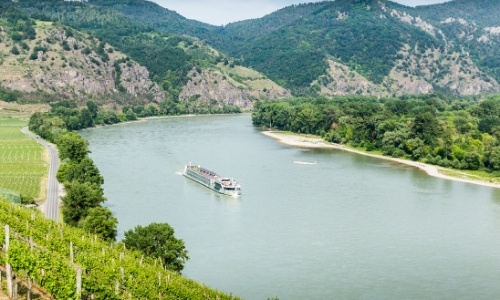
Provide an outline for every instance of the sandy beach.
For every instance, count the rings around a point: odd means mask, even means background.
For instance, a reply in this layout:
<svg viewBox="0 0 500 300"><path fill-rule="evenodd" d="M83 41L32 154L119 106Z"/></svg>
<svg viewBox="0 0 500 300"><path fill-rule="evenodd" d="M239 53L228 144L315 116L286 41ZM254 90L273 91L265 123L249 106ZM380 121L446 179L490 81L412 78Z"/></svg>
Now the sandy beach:
<svg viewBox="0 0 500 300"><path fill-rule="evenodd" d="M264 131L263 134L274 139L280 143L294 147L307 148L322 148L342 150L376 158L387 160L411 166L419 169L425 172L429 175L435 177L456 181L479 185L496 188L500 188L500 184L485 181L459 178L450 176L440 173L440 170L445 170L444 168L419 162L395 158L356 150L339 144L329 143L323 140L319 137L304 136L296 134L284 134L274 131Z"/></svg>

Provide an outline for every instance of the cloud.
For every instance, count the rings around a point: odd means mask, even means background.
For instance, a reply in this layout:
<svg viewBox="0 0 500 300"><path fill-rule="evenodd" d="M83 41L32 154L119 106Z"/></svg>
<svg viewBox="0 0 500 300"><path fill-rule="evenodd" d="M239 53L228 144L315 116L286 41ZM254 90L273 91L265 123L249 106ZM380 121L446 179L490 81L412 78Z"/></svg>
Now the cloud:
<svg viewBox="0 0 500 300"><path fill-rule="evenodd" d="M151 0L162 6L175 11L187 18L196 20L214 25L224 25L228 23L243 20L262 17L284 7L294 4L298 4L306 2L320 2L318 1L296 0L254 0L250 1L246 0ZM443 0L397 0L396 2L406 5L414 6L443 2Z"/></svg>

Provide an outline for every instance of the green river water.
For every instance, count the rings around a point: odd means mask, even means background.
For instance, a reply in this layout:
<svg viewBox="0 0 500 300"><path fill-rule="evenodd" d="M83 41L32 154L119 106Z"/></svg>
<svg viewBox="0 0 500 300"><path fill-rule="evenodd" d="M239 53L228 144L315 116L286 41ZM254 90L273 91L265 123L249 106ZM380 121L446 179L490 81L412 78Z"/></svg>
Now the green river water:
<svg viewBox="0 0 500 300"><path fill-rule="evenodd" d="M334 150L311 150L288 147L260 134L251 124L251 116L247 115L164 118L82 131L82 136L89 140L92 157L105 179L106 204L119 220L119 235L139 224L146 225L152 222L167 222L175 228L176 236L184 240L190 257L183 274L218 289L249 299L264 299L277 296L281 299L500 299L500 190L430 177L414 168L386 161ZM190 162L231 178L241 183L244 195L239 198L222 196L180 175L184 166ZM294 160L317 161L316 165L291 164Z"/></svg>

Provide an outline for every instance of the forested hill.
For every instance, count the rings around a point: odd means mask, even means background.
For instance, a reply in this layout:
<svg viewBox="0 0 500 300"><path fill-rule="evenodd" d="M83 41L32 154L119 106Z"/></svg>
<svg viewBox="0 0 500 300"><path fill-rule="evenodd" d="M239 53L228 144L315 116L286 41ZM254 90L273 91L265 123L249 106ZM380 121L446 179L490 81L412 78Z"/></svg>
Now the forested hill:
<svg viewBox="0 0 500 300"><path fill-rule="evenodd" d="M443 92L462 95L495 92L499 90L500 70L499 38L500 34L500 2L495 0L462 0L414 8L408 7L384 0L338 0L289 6L261 18L232 23L225 26L213 26L186 19L153 3L141 0L119 1L93 0L96 4L114 8L155 28L172 33L193 36L234 57L243 57L243 65L253 67L279 83L292 89L298 94L340 95L353 93L378 96L423 93Z"/></svg>
<svg viewBox="0 0 500 300"><path fill-rule="evenodd" d="M85 32L91 42L95 38L99 40L96 45L89 48L98 51L103 51L102 56L115 56L110 54L118 51L123 53L123 58L132 59L145 69L146 77L140 80L146 92L153 87L156 89L154 100L157 103L165 101L176 105L180 102L196 102L205 107L231 105L246 109L251 108L253 100L276 99L289 96L289 92L259 73L241 66L240 62L194 39L166 33L158 31L114 9L83 2L56 0L35 1L31 0L21 0L14 2L6 0L0 0L1 11L5 12L13 7L22 10L18 14L23 16L21 21L0 20L8 27L3 31L2 40L7 47L22 48L24 42L34 43L50 52L57 53L58 49L55 49L45 37L47 29L43 28L32 36L28 37L22 34L22 28L26 22L42 25L66 27L73 31ZM34 45L22 50L19 57L14 57L24 61L18 65L21 79L31 70L22 67L34 50ZM15 79L11 84L3 87L15 89L20 85ZM21 33L20 40L11 37L15 29ZM56 45L63 42L58 35L53 41ZM81 90L70 83L69 87L77 92ZM113 69L113 62L106 59L100 63L109 63ZM100 40L106 46L105 50L98 46ZM126 86L131 81L123 81L121 85ZM114 74L121 75L117 67ZM61 92L56 87L53 92ZM128 60L121 63L129 65ZM66 57L61 53L61 59ZM42 64L46 61L45 55ZM76 66L81 67L80 62Z"/></svg>

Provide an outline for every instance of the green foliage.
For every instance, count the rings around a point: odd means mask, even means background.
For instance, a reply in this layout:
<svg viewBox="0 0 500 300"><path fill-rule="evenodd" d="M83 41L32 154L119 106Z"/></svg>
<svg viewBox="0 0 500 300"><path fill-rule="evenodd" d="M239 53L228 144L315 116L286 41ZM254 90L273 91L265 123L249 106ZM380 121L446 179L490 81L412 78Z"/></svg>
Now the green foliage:
<svg viewBox="0 0 500 300"><path fill-rule="evenodd" d="M16 48L18 47L14 45L11 50L11 53L15 55L19 55L20 53L18 48Z"/></svg>
<svg viewBox="0 0 500 300"><path fill-rule="evenodd" d="M184 267L185 262L189 259L187 250L185 250L184 242L180 239L175 238L173 229L168 223L153 223L144 227L139 225L134 228L134 230L125 231L125 238L122 242L129 248L139 250L147 256L161 259L166 267L177 272L181 272Z"/></svg>
<svg viewBox="0 0 500 300"><path fill-rule="evenodd" d="M14 102L21 98L22 97L22 93L18 91L14 90L9 90L2 87L0 87L0 100L7 102Z"/></svg>
<svg viewBox="0 0 500 300"><path fill-rule="evenodd" d="M36 203L33 197L31 196L26 196L21 194L21 204L26 205L32 205L36 204Z"/></svg>
<svg viewBox="0 0 500 300"><path fill-rule="evenodd" d="M76 266L81 266L84 271L82 275L82 299L100 299L192 299L197 300L208 299L240 299L211 289L207 286L185 278L170 270L165 270L155 259L147 257L141 259L142 253L129 249L125 249L122 245L109 242L91 235L81 229L71 227L46 219L36 210L25 209L0 199L0 223L1 227L7 224L11 227L11 243L9 249L9 261L16 274L34 279L37 285L44 289L55 299L76 299ZM32 236L35 246L31 251L27 241ZM70 261L70 241L73 245L74 261ZM5 262L6 256L2 253L0 261ZM120 284L116 295L115 290L116 282ZM3 231L0 237L0 243L3 244ZM124 271L124 277L121 276L121 267Z"/></svg>
<svg viewBox="0 0 500 300"><path fill-rule="evenodd" d="M66 164L65 167L61 166L61 183L66 181L71 182L75 181L81 183L87 182L92 184L101 185L104 183L104 178L101 176L99 171L90 157L84 157L79 163L75 164Z"/></svg>
<svg viewBox="0 0 500 300"><path fill-rule="evenodd" d="M88 142L82 138L75 132L67 132L57 137L56 142L61 160L68 159L77 162L81 162L89 152L88 147Z"/></svg>
<svg viewBox="0 0 500 300"><path fill-rule="evenodd" d="M369 151L380 151L385 155L423 161L445 167L474 170L485 169L491 172L500 168L500 127L493 121L493 115L500 113L500 98L492 97L485 99L479 103L469 102L467 111L454 104L458 100L440 95L422 95L378 100L376 98L349 96L331 98L293 98L285 102L265 103L256 103L252 118L254 125L301 133L321 135L326 141L345 144L355 147L362 147Z"/></svg>
<svg viewBox="0 0 500 300"><path fill-rule="evenodd" d="M61 198L63 205L62 209L64 221L67 224L71 226L78 226L79 222L87 217L90 209L97 207L106 200L103 195L102 189L97 185L88 182L80 183L75 181L65 183L65 191L66 195Z"/></svg>
<svg viewBox="0 0 500 300"><path fill-rule="evenodd" d="M98 206L98 207L88 209L88 214L86 218L80 221L79 227L88 232L100 236L102 239L110 241L115 241L117 234L117 229L116 231L118 221L113 215L109 209L105 207Z"/></svg>

